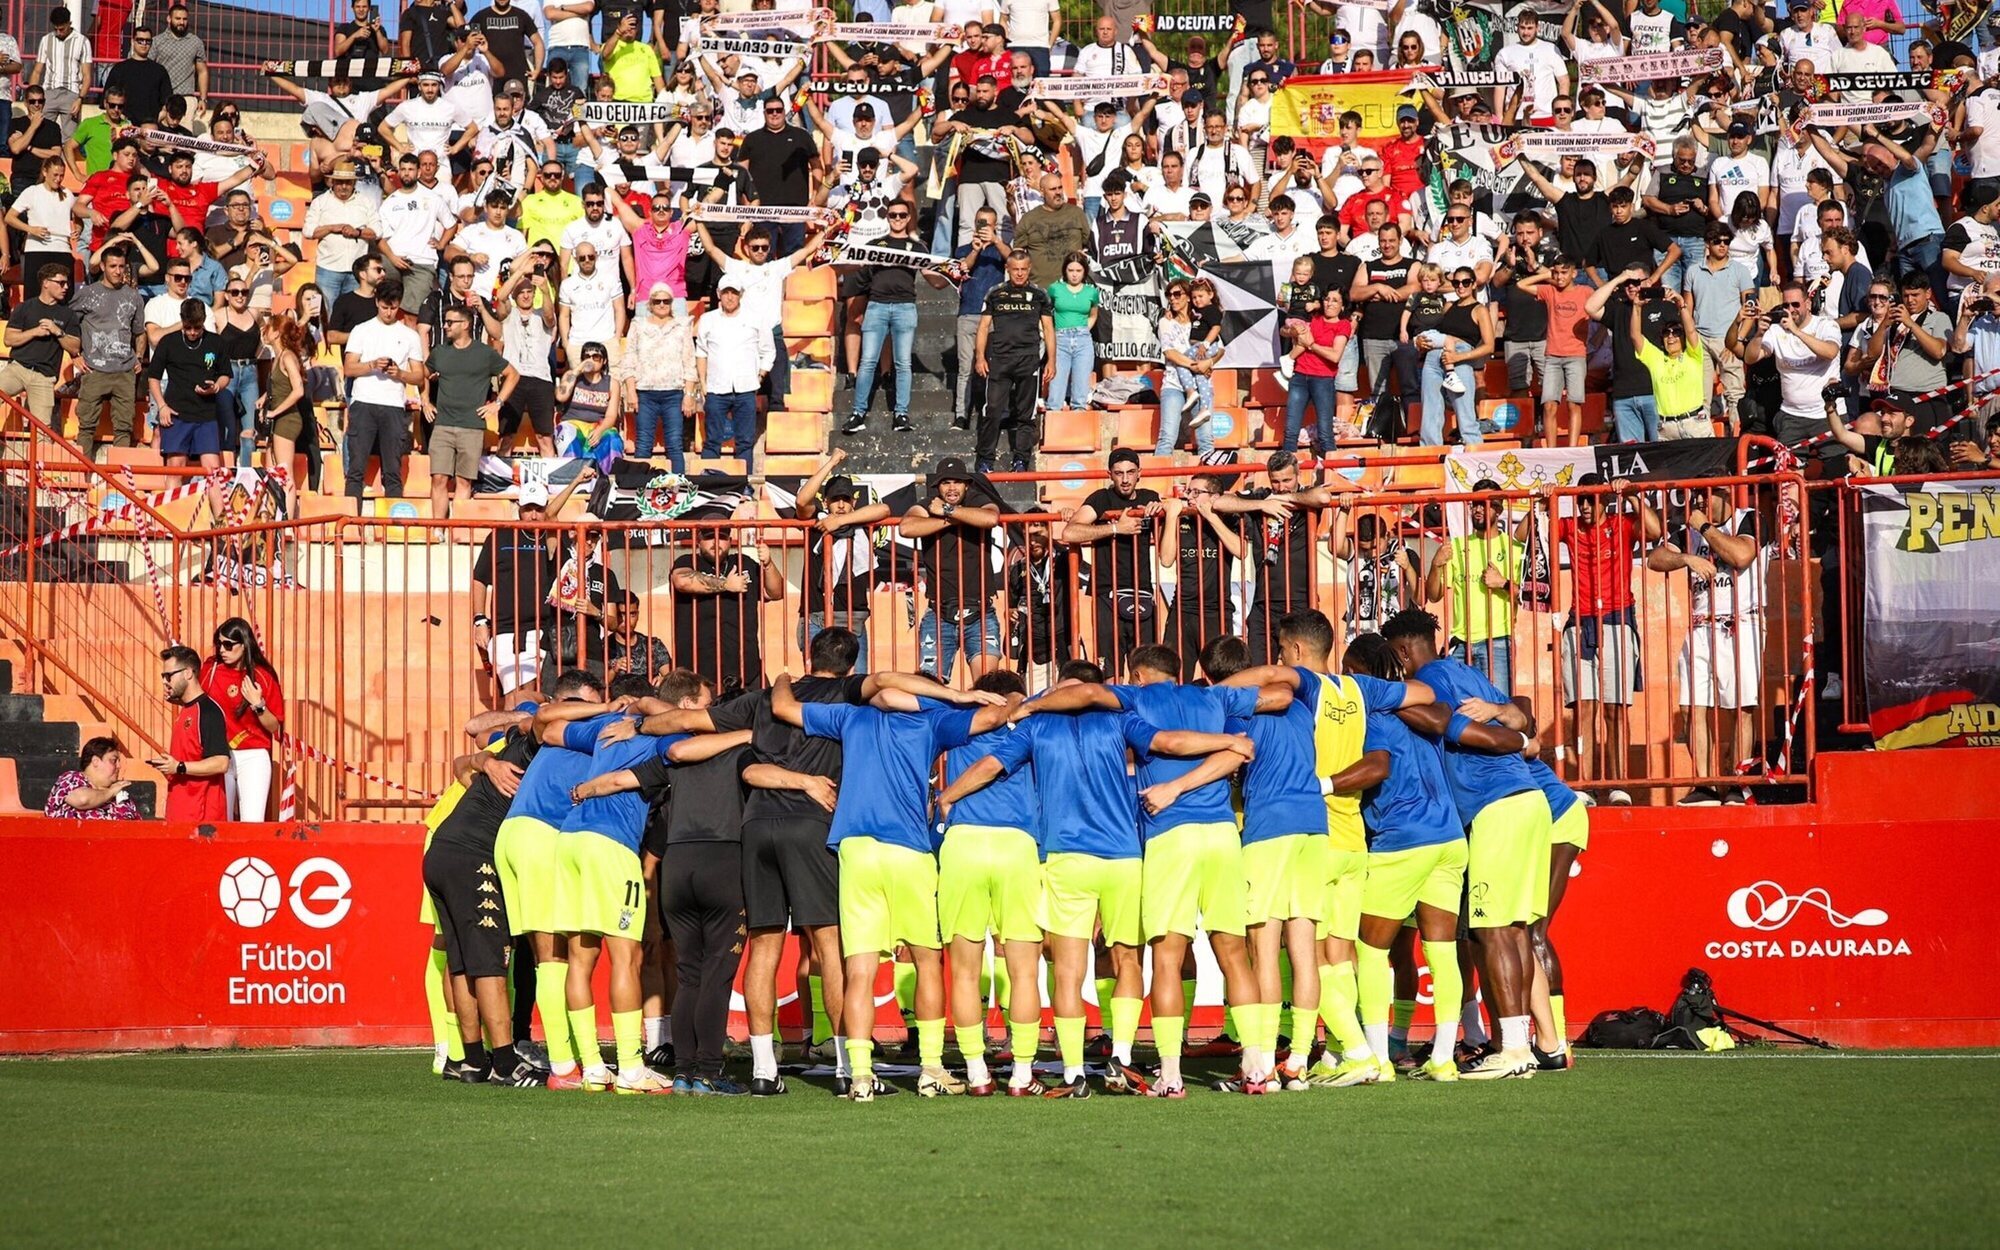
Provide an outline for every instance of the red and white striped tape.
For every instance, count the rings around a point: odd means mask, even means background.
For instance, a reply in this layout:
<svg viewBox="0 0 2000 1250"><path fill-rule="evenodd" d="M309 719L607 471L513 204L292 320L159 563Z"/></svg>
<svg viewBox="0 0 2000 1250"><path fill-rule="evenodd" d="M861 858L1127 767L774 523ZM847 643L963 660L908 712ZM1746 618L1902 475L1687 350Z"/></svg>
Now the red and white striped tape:
<svg viewBox="0 0 2000 1250"><path fill-rule="evenodd" d="M227 481L229 471L218 469L203 477L196 478L149 497L140 497L128 465L125 475L133 496L126 502L38 537L32 545L37 548L57 542L86 536L115 522L136 516L145 517L145 509L157 510ZM30 544L24 542L16 545L0 555L11 556L28 549Z"/></svg>

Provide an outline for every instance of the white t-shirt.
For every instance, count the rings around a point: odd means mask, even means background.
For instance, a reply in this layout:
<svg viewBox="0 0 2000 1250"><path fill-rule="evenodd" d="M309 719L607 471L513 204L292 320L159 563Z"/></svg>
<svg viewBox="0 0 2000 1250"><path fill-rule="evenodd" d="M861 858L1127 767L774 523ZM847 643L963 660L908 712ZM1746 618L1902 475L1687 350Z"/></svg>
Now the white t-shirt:
<svg viewBox="0 0 2000 1250"><path fill-rule="evenodd" d="M492 227L482 220L460 228L455 239L455 245L474 257L476 266L472 291L489 301L498 289L500 264L512 261L527 251L527 241L520 231L510 226ZM485 256L484 264L477 260L478 256Z"/></svg>
<svg viewBox="0 0 2000 1250"><path fill-rule="evenodd" d="M422 341L416 329L403 321L384 324L378 316L354 328L343 350L364 363L387 357L401 369L424 357ZM356 403L368 403L399 408L403 406L406 394L405 383L377 370L351 379L351 400Z"/></svg>
<svg viewBox="0 0 2000 1250"><path fill-rule="evenodd" d="M1709 167L1709 176L1713 185L1719 192L1723 215L1727 216L1733 209L1737 196L1746 190L1760 193L1771 184L1771 169L1767 158L1754 152L1749 152L1741 157L1726 155L1714 157Z"/></svg>
<svg viewBox="0 0 2000 1250"><path fill-rule="evenodd" d="M583 344L594 341L609 346L616 338L615 307L621 297L622 287L616 267L607 267L605 260L600 256L594 275L586 276L579 270L563 280L559 296L559 303L570 311L568 352L573 361L578 358Z"/></svg>
<svg viewBox="0 0 2000 1250"><path fill-rule="evenodd" d="M450 135L454 129L462 129L465 123L456 104L446 96L441 95L435 102L427 102L419 96L404 100L393 109L386 119L387 125L404 127L413 149L419 152L432 151L445 164L449 163L447 153Z"/></svg>
<svg viewBox="0 0 2000 1250"><path fill-rule="evenodd" d="M1988 273L2000 270L2000 231L1991 225L1983 224L1971 216L1965 216L1954 222L1945 239L1947 245L1959 242L1959 234L1964 235L1964 246L1959 249L1959 260L1968 267ZM1969 280L1956 273L1947 273L1947 289L1954 296L1969 284Z"/></svg>
<svg viewBox="0 0 2000 1250"><path fill-rule="evenodd" d="M1163 178L1157 184L1151 184L1145 196L1145 211L1156 217L1162 214L1184 217L1188 215L1190 199L1196 190L1184 181L1179 188L1166 188Z"/></svg>
<svg viewBox="0 0 2000 1250"><path fill-rule="evenodd" d="M1559 51L1552 45L1538 38L1533 44L1513 44L1501 49L1494 60L1494 69L1520 76L1528 81L1528 115L1533 118L1550 117L1561 79L1567 74L1567 65Z"/></svg>
<svg viewBox="0 0 2000 1250"><path fill-rule="evenodd" d="M1425 259L1441 268L1448 280L1456 269L1466 267L1477 273L1480 264L1493 264L1494 255L1490 245L1475 232L1470 234L1463 243L1445 237L1430 245ZM1482 283L1477 289L1480 303L1488 302L1488 290Z"/></svg>
<svg viewBox="0 0 2000 1250"><path fill-rule="evenodd" d="M446 74L446 89L443 98L448 99L456 106L462 118L483 126L492 122L493 66L484 53L473 53L457 69Z"/></svg>
<svg viewBox="0 0 2000 1250"><path fill-rule="evenodd" d="M1827 273L1829 268L1821 252L1822 232L1819 225L1819 208L1808 199L1796 212L1791 236L1795 251L1796 276L1804 281L1811 281Z"/></svg>
<svg viewBox="0 0 2000 1250"><path fill-rule="evenodd" d="M1772 234L1768 223L1761 219L1749 230L1737 228L1729 247L1731 261L1741 267L1754 278L1758 275L1760 262L1765 248L1773 245Z"/></svg>
<svg viewBox="0 0 2000 1250"><path fill-rule="evenodd" d="M1386 65L1390 45L1390 30L1386 20L1386 11L1358 4L1339 4L1336 13L1336 26L1348 32L1352 50L1371 49L1377 52L1377 66Z"/></svg>
<svg viewBox="0 0 2000 1250"><path fill-rule="evenodd" d="M1969 154L1971 165L1969 176L1974 179L2000 178L2000 92L1981 91L1968 98L1965 111L1966 128L1982 127L1982 133L1974 140Z"/></svg>
<svg viewBox="0 0 2000 1250"><path fill-rule="evenodd" d="M1630 32L1630 50L1632 54L1653 53L1669 51L1672 37L1672 26L1676 19L1671 11L1662 8L1660 13L1650 16L1642 11L1632 10L1628 15L1628 28Z"/></svg>
<svg viewBox="0 0 2000 1250"><path fill-rule="evenodd" d="M1782 411L1793 416L1814 419L1822 418L1825 410L1822 394L1826 386L1839 378L1839 352L1831 359L1821 359L1794 335L1780 327L1772 326L1765 331L1761 341L1776 359L1780 378ZM1815 316L1801 328L1823 342L1839 343L1841 335L1836 321L1823 316Z"/></svg>
<svg viewBox="0 0 2000 1250"><path fill-rule="evenodd" d="M1885 45L1865 43L1859 51L1844 46L1834 55L1832 73L1894 72L1898 69L1892 56Z"/></svg>
<svg viewBox="0 0 2000 1250"><path fill-rule="evenodd" d="M760 265L735 257L717 257L725 276L737 277L744 285L740 313L764 325L777 325L781 318L785 283L794 267L789 257L780 257Z"/></svg>
<svg viewBox="0 0 2000 1250"><path fill-rule="evenodd" d="M1789 24L1779 31L1779 43L1785 66L1788 70L1802 60L1810 61L1818 72L1828 72L1842 45L1834 27L1824 22L1815 22L1804 33Z"/></svg>
<svg viewBox="0 0 2000 1250"><path fill-rule="evenodd" d="M566 16L549 23L546 42L549 47L587 47L593 44L590 18Z"/></svg>
<svg viewBox="0 0 2000 1250"><path fill-rule="evenodd" d="M399 190L385 197L378 209L378 233L396 256L416 264L433 265L437 259L436 240L456 223L456 218L431 191L419 187L407 191Z"/></svg>
<svg viewBox="0 0 2000 1250"><path fill-rule="evenodd" d="M1086 174L1081 189L1081 196L1091 198L1101 197L1104 178L1119 167L1123 142L1126 136L1132 133L1128 126L1114 126L1109 132L1100 132L1093 126L1086 125L1078 128L1075 139ZM1088 172L1094 163L1098 170L1093 174Z"/></svg>
<svg viewBox="0 0 2000 1250"><path fill-rule="evenodd" d="M714 130L712 129L698 137L689 132L684 132L675 139L668 152L668 164L690 168L714 162L715 142Z"/></svg>
<svg viewBox="0 0 2000 1250"><path fill-rule="evenodd" d="M1145 54L1126 43L1115 43L1108 48L1093 42L1079 50L1074 75L1081 78L1100 78L1144 73L1151 69L1151 63ZM1126 101L1106 96L1082 101L1084 116L1089 117L1100 99L1112 102L1123 111Z"/></svg>
<svg viewBox="0 0 2000 1250"><path fill-rule="evenodd" d="M162 293L147 300L143 312L145 324L149 327L161 326L178 328L181 324L179 311L185 297ZM219 312L211 306L207 314L206 328L211 331L217 330L219 325Z"/></svg>
<svg viewBox="0 0 2000 1250"><path fill-rule="evenodd" d="M75 222L71 214L76 198L73 192L59 190L52 192L39 182L18 194L13 204L13 210L31 226L48 230L51 236L44 242L30 237L25 240L25 250L40 252L66 251L72 253L76 234Z"/></svg>
<svg viewBox="0 0 2000 1250"><path fill-rule="evenodd" d="M831 206L852 209L856 215L850 230L850 237L857 243L873 242L888 233L886 210L891 203L900 201L904 183L902 174L893 172L885 174L878 172L873 181L864 186L852 180L842 183L830 201Z"/></svg>
<svg viewBox="0 0 2000 1250"><path fill-rule="evenodd" d="M1211 147L1205 142L1196 149L1192 177L1197 188L1209 194L1213 202L1220 208L1227 187L1233 183L1249 184L1253 181L1257 171L1250 154L1241 144L1227 143L1220 147Z"/></svg>
<svg viewBox="0 0 2000 1250"><path fill-rule="evenodd" d="M1814 168L1832 170L1816 147L1809 145L1802 151L1793 145L1785 144L1778 149L1771 161L1771 176L1778 190L1778 231L1787 236L1791 235L1801 210L1812 202L1807 189L1807 176Z"/></svg>
<svg viewBox="0 0 2000 1250"><path fill-rule="evenodd" d="M1624 134L1629 132L1622 122L1608 115L1599 118L1577 117L1569 127L1573 133L1596 134ZM1616 153L1600 152L1590 158L1597 169L1599 187L1611 185L1617 178Z"/></svg>
<svg viewBox="0 0 2000 1250"><path fill-rule="evenodd" d="M567 253L573 252L580 243L589 242L596 246L600 254L600 267L610 267L614 273L619 272L619 250L632 244L630 235L618 218L608 215L594 225L585 217L577 218L565 227L559 240L559 246ZM571 272L575 273L575 261L571 259Z"/></svg>
<svg viewBox="0 0 2000 1250"><path fill-rule="evenodd" d="M1051 47L1054 19L1061 11L1060 0L1002 0L999 11L1003 26L1007 33L1009 46L1013 48L1046 48Z"/></svg>

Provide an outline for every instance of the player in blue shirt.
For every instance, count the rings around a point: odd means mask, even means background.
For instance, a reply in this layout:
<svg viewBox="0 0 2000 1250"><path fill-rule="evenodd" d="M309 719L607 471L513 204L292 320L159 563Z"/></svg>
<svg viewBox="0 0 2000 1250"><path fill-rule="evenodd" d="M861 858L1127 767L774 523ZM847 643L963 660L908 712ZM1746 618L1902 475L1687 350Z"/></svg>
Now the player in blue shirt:
<svg viewBox="0 0 2000 1250"><path fill-rule="evenodd" d="M1143 809L1142 918L1152 952L1152 1001L1155 1038L1162 1062L1161 1079L1150 1092L1156 1097L1185 1097L1180 1069L1185 999L1179 972L1197 926L1206 932L1224 976L1226 1003L1235 1011L1256 1002L1256 986L1245 945L1246 909L1242 854L1228 782L1230 760L1192 760L1135 749ZM1150 644L1134 649L1127 664L1137 685L1077 685L1054 690L1025 708L1038 712L1133 711L1160 729L1223 733L1230 717L1285 710L1293 694L1282 686L1259 689L1184 686L1179 683L1180 657L1169 648ZM1246 1077L1259 1059L1246 1048L1243 1060Z"/></svg>
<svg viewBox="0 0 2000 1250"><path fill-rule="evenodd" d="M1502 1027L1499 1049L1461 1070L1462 1077L1480 1080L1532 1075L1537 1066L1529 1039L1534 961L1528 930L1536 915L1538 888L1546 888L1551 820L1547 800L1520 755L1493 754L1462 741L1466 729L1476 723L1462 712L1452 713L1444 733L1443 762L1453 801L1469 830L1467 875L1468 927L1479 948L1482 984ZM1438 622L1431 614L1412 607L1399 612L1385 623L1382 634L1404 669L1433 688L1443 706L1455 708L1472 698L1496 707L1506 700L1488 679L1464 662L1437 654Z"/></svg>
<svg viewBox="0 0 2000 1250"><path fill-rule="evenodd" d="M1185 755L1225 753L1227 761L1213 761L1225 775L1250 754L1249 740L1229 735L1160 730L1130 712L1099 711L1070 715L1028 716L1004 734L987 735L962 751L987 753L955 772L938 805L954 822L966 820L967 807L998 792L998 780L1032 774L1033 798L1041 813L1040 844L1046 863L1040 874L1046 883L1046 932L1051 954L1055 1024L1065 1075L1049 1097L1085 1098L1083 978L1090 965L1092 935L1101 929L1115 971L1114 988L1099 995L1114 1049L1102 1088L1112 1094L1145 1094L1151 1086L1133 1066L1131 1050L1143 1007L1141 865L1137 796L1126 766L1129 750ZM1103 682L1103 670L1083 660L1065 664L1057 689ZM948 775L958 768L958 751L947 760ZM1151 797L1164 808L1173 800L1157 792Z"/></svg>
<svg viewBox="0 0 2000 1250"><path fill-rule="evenodd" d="M915 712L891 712L848 704L800 703L782 676L771 691L771 715L814 736L838 739L847 758L870 761L868 768L846 771L828 839L840 860L840 918L846 994L844 1011L853 1101L872 1101L879 1090L873 1071L874 980L882 955L907 944L917 972L916 1009L921 1072L917 1092L924 1097L965 1093L966 1084L943 1068L944 1002L938 910L936 845L930 821L931 780L938 755L1008 722L1014 703L989 694L976 710L921 699Z"/></svg>
<svg viewBox="0 0 2000 1250"><path fill-rule="evenodd" d="M605 1080L598 1088L608 1088L609 1077L598 1052L595 1020L583 1037L573 1037L565 996L569 944L556 923L556 856L560 826L569 813L569 788L589 776L589 757L551 744L550 726L607 713L602 683L585 669L568 670L549 687L550 697L537 708L528 727L542 746L523 773L495 838L494 862L510 928L516 937L527 936L535 954L534 1006L541 1019L551 1070L550 1089L583 1089L584 1076L578 1065L580 1057Z"/></svg>
<svg viewBox="0 0 2000 1250"><path fill-rule="evenodd" d="M1369 714L1431 703L1432 693L1424 685L1329 674L1334 628L1324 613L1312 610L1284 615L1277 624L1278 665L1248 667L1249 645L1239 638L1215 638L1203 649L1202 666L1210 679L1229 686L1285 686L1295 695L1285 712L1230 724L1248 731L1258 750L1243 775L1243 861L1250 905L1250 951L1259 989L1246 1042L1273 1057L1272 1079L1288 1090L1307 1088L1305 1063L1275 1064L1284 992L1280 953L1288 950L1293 964L1294 1056L1307 1054L1322 1007L1342 1062L1320 1064L1312 1079L1333 1086L1372 1083L1385 1075L1366 1043L1355 1007L1355 950L1367 856L1356 787L1334 786L1327 780L1362 756L1362 725Z"/></svg>

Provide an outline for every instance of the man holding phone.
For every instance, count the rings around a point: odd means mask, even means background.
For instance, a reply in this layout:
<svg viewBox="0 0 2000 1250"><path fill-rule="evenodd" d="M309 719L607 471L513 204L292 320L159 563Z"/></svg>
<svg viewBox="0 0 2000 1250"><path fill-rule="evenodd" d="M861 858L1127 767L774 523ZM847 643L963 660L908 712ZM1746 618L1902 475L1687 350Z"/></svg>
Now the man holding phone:
<svg viewBox="0 0 2000 1250"><path fill-rule="evenodd" d="M1781 406L1775 422L1775 436L1787 445L1800 442L1825 428L1824 388L1839 379L1839 328L1832 319L1812 313L1810 298L1803 284L1793 281L1781 287L1782 302L1760 318L1754 306L1745 305L1729 334L1729 346L1741 350L1746 365L1754 366L1767 358L1775 360L1780 382Z"/></svg>
<svg viewBox="0 0 2000 1250"><path fill-rule="evenodd" d="M1742 359L1727 346L1728 331L1742 309L1756 307L1755 280L1743 266L1733 263L1729 253L1735 230L1727 223L1721 220L1710 224L1704 237L1704 251L1701 263L1685 271L1682 291L1690 302L1704 368L1704 396L1713 395L1716 375L1721 374L1725 418L1732 436L1738 432L1738 405L1747 388ZM1661 433L1664 438L1710 437L1713 431L1706 404L1697 418L1676 429L1662 408Z"/></svg>

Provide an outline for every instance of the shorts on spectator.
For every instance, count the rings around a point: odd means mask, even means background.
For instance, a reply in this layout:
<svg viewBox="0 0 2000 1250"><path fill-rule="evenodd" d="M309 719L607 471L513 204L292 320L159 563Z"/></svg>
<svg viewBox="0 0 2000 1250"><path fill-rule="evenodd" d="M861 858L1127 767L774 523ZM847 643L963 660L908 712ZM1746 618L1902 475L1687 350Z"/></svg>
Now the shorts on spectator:
<svg viewBox="0 0 2000 1250"><path fill-rule="evenodd" d="M158 451L164 456L184 456L192 458L202 455L218 455L220 451L218 427L213 419L182 416L159 429Z"/></svg>
<svg viewBox="0 0 2000 1250"><path fill-rule="evenodd" d="M1676 661L1679 701L1682 707L1733 709L1756 707L1760 704L1762 631L1756 618L1750 617L1737 622L1723 621L1693 624Z"/></svg>
<svg viewBox="0 0 2000 1250"><path fill-rule="evenodd" d="M1560 402L1566 398L1570 402L1582 405L1587 395L1587 357L1562 357L1550 356L1543 361L1540 401L1545 404Z"/></svg>
<svg viewBox="0 0 2000 1250"><path fill-rule="evenodd" d="M496 678L504 695L533 682L538 678L541 665L541 633L538 629L514 633L501 633L493 635L489 648L489 658Z"/></svg>
<svg viewBox="0 0 2000 1250"><path fill-rule="evenodd" d="M1593 659L1579 663L1579 627L1573 623L1564 629L1561 638L1561 660L1565 677L1565 705L1572 705L1581 700L1629 707L1639 687L1639 642L1637 632L1627 624L1606 622L1600 624L1597 648Z"/></svg>
<svg viewBox="0 0 2000 1250"><path fill-rule="evenodd" d="M1541 379L1545 398L1547 387L1546 341L1522 342L1508 341L1504 343L1503 356L1508 373L1509 392L1521 392L1529 389L1537 378Z"/></svg>
<svg viewBox="0 0 2000 1250"><path fill-rule="evenodd" d="M431 473L469 481L477 479L485 440L485 430L439 425L434 427L427 446Z"/></svg>

